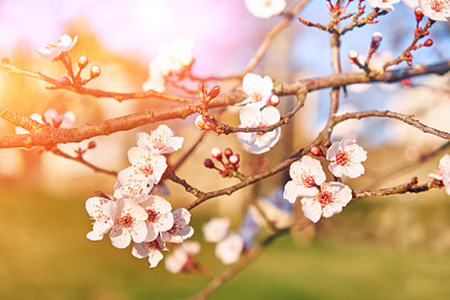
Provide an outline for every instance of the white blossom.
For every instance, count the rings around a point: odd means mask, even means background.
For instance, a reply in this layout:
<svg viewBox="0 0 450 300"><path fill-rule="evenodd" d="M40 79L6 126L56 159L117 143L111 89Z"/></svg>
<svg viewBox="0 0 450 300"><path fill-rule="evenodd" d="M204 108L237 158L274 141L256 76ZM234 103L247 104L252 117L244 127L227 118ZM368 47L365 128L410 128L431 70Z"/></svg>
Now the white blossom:
<svg viewBox="0 0 450 300"><path fill-rule="evenodd" d="M36 49L37 52L41 57L54 59L55 57L59 56L62 52L67 51L68 51L73 48L73 47L77 41L77 35L73 40L69 35L65 34L58 38L59 39L44 47L37 50Z"/></svg>
<svg viewBox="0 0 450 300"><path fill-rule="evenodd" d="M347 176L351 178L355 178L360 176L366 171L361 163L367 159L367 152L360 146L355 143L355 140L348 139L344 139L339 142L335 142L328 150L326 159L332 162L329 165L329 170L337 177Z"/></svg>
<svg viewBox="0 0 450 300"><path fill-rule="evenodd" d="M257 107L251 104L245 106L240 112L240 117L241 123L239 126L240 128L251 127L256 127L263 128L276 123L280 120L280 112L274 107L265 107L262 111ZM281 131L279 127L271 131L263 133L261 132L238 132L237 137L239 141L243 145L245 149L253 153L258 154L264 153L270 150L278 141Z"/></svg>
<svg viewBox="0 0 450 300"><path fill-rule="evenodd" d="M228 229L230 225L230 220L227 218L222 218L217 217L213 218L208 222L204 224L202 228L205 240L209 242L218 242L222 240L226 235L228 231Z"/></svg>
<svg viewBox="0 0 450 300"><path fill-rule="evenodd" d="M342 208L348 204L352 198L352 192L350 188L342 183L334 182L326 183L326 182L321 185L319 193L312 197L304 197L301 201L302 205L302 209L306 217L315 223L318 222L321 216L328 218L342 211Z"/></svg>
<svg viewBox="0 0 450 300"><path fill-rule="evenodd" d="M43 114L33 113L30 118L42 124L50 126L54 128L72 128L75 123L75 117L74 112L68 111L61 115L54 109L50 108ZM15 128L16 134L25 134L30 132L20 127Z"/></svg>
<svg viewBox="0 0 450 300"><path fill-rule="evenodd" d="M186 239L191 237L194 233L194 229L190 226L188 226L191 216L190 212L184 208L178 208L172 212L173 218L173 226L168 230L160 233L163 240L168 242L175 243L182 243Z"/></svg>
<svg viewBox="0 0 450 300"><path fill-rule="evenodd" d="M373 8L378 8L384 10L394 11L394 6L392 5L401 1L399 0L367 0L368 4Z"/></svg>
<svg viewBox="0 0 450 300"><path fill-rule="evenodd" d="M93 226L93 230L86 235L89 240L101 240L106 233L113 227L115 219L116 213L116 203L109 199L101 197L90 197L92 198L87 199L85 206L86 210L90 216L94 221Z"/></svg>
<svg viewBox="0 0 450 300"><path fill-rule="evenodd" d="M287 182L285 186L284 193L283 197L293 204L296 201L297 197L314 196L318 193L319 189L317 188L325 181L326 177L319 160L312 158L308 156L303 156L302 161L297 161L291 164L290 169L290 175L292 180Z"/></svg>
<svg viewBox="0 0 450 300"><path fill-rule="evenodd" d="M245 0L245 5L251 14L256 17L263 18L270 18L271 16L280 14L284 9L286 5L286 0Z"/></svg>
<svg viewBox="0 0 450 300"><path fill-rule="evenodd" d="M238 234L232 233L225 238L216 245L215 252L216 256L220 258L221 261L225 264L230 264L234 263L239 260L240 255L243 250L244 244L242 237Z"/></svg>
<svg viewBox="0 0 450 300"><path fill-rule="evenodd" d="M272 80L269 76L265 76L264 78L259 75L251 73L247 73L243 79L243 91L247 94L247 98L239 104L248 104L250 103L255 105L256 107L261 108L266 105L270 98L272 94L273 86Z"/></svg>
<svg viewBox="0 0 450 300"><path fill-rule="evenodd" d="M155 268L158 264L163 258L163 255L161 251L169 251L166 247L164 242L159 237L154 240L149 242L135 243L132 249L132 255L140 259L147 257L151 268Z"/></svg>
<svg viewBox="0 0 450 300"><path fill-rule="evenodd" d="M144 132L140 132L136 134L137 145L148 150L152 154L168 154L178 150L182 147L183 142L184 138L180 137L174 136L173 132L168 126L163 124L159 126L149 134Z"/></svg>
<svg viewBox="0 0 450 300"><path fill-rule="evenodd" d="M139 205L144 208L144 209L149 217L145 220L147 231L147 235L144 240L147 242L154 240L159 233L166 231L171 229L174 224L174 217L171 212L172 208L171 204L161 196L153 195L146 195L138 200Z"/></svg>
<svg viewBox="0 0 450 300"><path fill-rule="evenodd" d="M433 20L438 21L442 21L446 22L447 20L450 16L450 1L448 0L419 0L419 5L424 15Z"/></svg>
<svg viewBox="0 0 450 300"><path fill-rule="evenodd" d="M429 177L442 181L446 190L447 194L450 195L450 156L449 154L445 154L441 159L439 165L439 170L435 173L431 173L430 172Z"/></svg>
<svg viewBox="0 0 450 300"><path fill-rule="evenodd" d="M200 244L197 242L191 242L187 241L182 244L177 248L169 255L167 257L165 261L165 266L168 271L172 273L178 273L184 269L192 258L192 256L200 251Z"/></svg>

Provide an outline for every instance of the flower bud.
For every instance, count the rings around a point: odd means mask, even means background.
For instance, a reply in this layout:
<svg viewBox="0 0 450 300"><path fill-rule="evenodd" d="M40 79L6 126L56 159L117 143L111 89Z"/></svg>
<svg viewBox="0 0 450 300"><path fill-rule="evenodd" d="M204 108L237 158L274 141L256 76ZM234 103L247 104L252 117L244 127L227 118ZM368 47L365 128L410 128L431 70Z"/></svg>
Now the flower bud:
<svg viewBox="0 0 450 300"><path fill-rule="evenodd" d="M232 155L228 158L228 159L231 164L236 166L239 162L240 161L240 157L239 154L234 154Z"/></svg>
<svg viewBox="0 0 450 300"><path fill-rule="evenodd" d="M220 91L220 86L217 85L215 86L211 89L207 95L207 97L208 101L209 101L215 98L219 95Z"/></svg>
<svg viewBox="0 0 450 300"><path fill-rule="evenodd" d="M59 83L62 85L71 85L72 82L71 81L69 77L68 76L64 76L60 79Z"/></svg>
<svg viewBox="0 0 450 300"><path fill-rule="evenodd" d="M88 149L94 149L96 146L96 142L94 141L90 141L88 144Z"/></svg>
<svg viewBox="0 0 450 300"><path fill-rule="evenodd" d="M88 58L85 56L80 56L78 60L78 65L80 69L84 69L87 66L88 62Z"/></svg>
<svg viewBox="0 0 450 300"><path fill-rule="evenodd" d="M99 76L100 76L101 72L101 71L100 67L96 66L95 64L93 67L92 65L90 72L90 76L91 78L95 78Z"/></svg>
<svg viewBox="0 0 450 300"><path fill-rule="evenodd" d="M229 148L227 148L224 150L224 154L227 159L229 159L230 156L233 155L233 151Z"/></svg>
<svg viewBox="0 0 450 300"><path fill-rule="evenodd" d="M276 106L280 103L280 99L278 95L274 94L272 94L269 99L269 104L272 106Z"/></svg>
<svg viewBox="0 0 450 300"><path fill-rule="evenodd" d="M433 40L431 39L427 39L423 44L423 46L428 47L432 46L433 42Z"/></svg>
<svg viewBox="0 0 450 300"><path fill-rule="evenodd" d="M215 158L220 161L221 159L222 161L222 151L217 147L213 147L211 150L211 155Z"/></svg>
<svg viewBox="0 0 450 300"><path fill-rule="evenodd" d="M316 156L324 156L323 152L319 146L313 146L310 150L311 155Z"/></svg>
<svg viewBox="0 0 450 300"><path fill-rule="evenodd" d="M208 158L209 159L205 159L203 164L204 164L205 167L210 168L215 168L215 166L212 160Z"/></svg>
<svg viewBox="0 0 450 300"><path fill-rule="evenodd" d="M349 51L348 55L349 59L353 62L357 62L358 57L359 55L357 51L353 49Z"/></svg>
<svg viewBox="0 0 450 300"><path fill-rule="evenodd" d="M417 22L420 22L423 18L424 14L423 16L423 13L420 8L417 8L414 13L415 13L415 17Z"/></svg>

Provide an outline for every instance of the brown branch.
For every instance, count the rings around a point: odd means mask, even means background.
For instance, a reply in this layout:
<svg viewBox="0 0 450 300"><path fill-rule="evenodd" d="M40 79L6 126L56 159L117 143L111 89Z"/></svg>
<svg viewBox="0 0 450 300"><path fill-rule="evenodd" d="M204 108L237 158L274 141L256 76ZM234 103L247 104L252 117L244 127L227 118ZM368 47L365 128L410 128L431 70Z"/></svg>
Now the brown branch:
<svg viewBox="0 0 450 300"><path fill-rule="evenodd" d="M40 128L44 127L44 125L34 120L29 117L23 116L17 113L10 110L6 107L0 105L0 117L4 119L13 125L23 128L28 131L30 132L34 132Z"/></svg>
<svg viewBox="0 0 450 300"><path fill-rule="evenodd" d="M413 177L409 182L403 184L388 188L384 188L370 191L353 191L353 198L362 198L373 197L386 196L396 194L403 194L408 192L413 193L417 193L427 191L433 188L439 188L442 186L440 181L436 180L432 180L421 185L416 184L418 183L417 177Z"/></svg>
<svg viewBox="0 0 450 300"><path fill-rule="evenodd" d="M187 180L182 179L176 175L173 171L173 170L168 168L164 174L164 178L168 179L174 182L175 183L182 185L185 189L188 192L192 194L197 197L202 197L206 194L205 193L190 185L185 181Z"/></svg>
<svg viewBox="0 0 450 300"><path fill-rule="evenodd" d="M388 110L384 111L371 110L371 111L352 113L347 113L343 115L333 117L333 122L336 124L342 121L350 119L359 119L369 117L384 117L396 119L400 120L426 133L432 134L445 139L450 139L450 133L430 127L426 125L415 119L411 116L389 111Z"/></svg>

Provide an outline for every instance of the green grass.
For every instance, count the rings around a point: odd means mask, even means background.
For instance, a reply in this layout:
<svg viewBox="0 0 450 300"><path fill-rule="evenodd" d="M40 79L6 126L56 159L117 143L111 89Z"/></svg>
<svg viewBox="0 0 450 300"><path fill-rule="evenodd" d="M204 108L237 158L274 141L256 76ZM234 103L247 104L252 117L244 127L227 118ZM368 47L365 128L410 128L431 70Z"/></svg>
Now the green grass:
<svg viewBox="0 0 450 300"><path fill-rule="evenodd" d="M2 191L0 198L0 299L180 299L194 294L208 284L208 280L196 275L179 276L170 274L164 269L163 262L157 269L149 269L147 261L134 258L129 249L121 250L112 247L108 238L99 242L88 241L84 236L90 229L90 221L84 209L84 201L75 197L59 198L25 192L15 192ZM391 247L374 246L358 241L344 243L338 239L319 238L310 244L297 245L287 236L281 238L263 252L261 257L214 293L210 299L406 299L447 299L450 294L450 256L445 254L438 255L425 252L408 252L395 250ZM212 245L206 245L200 252L199 259L210 266L215 273L225 269L214 256ZM193 239L199 239L200 234L196 234Z"/></svg>

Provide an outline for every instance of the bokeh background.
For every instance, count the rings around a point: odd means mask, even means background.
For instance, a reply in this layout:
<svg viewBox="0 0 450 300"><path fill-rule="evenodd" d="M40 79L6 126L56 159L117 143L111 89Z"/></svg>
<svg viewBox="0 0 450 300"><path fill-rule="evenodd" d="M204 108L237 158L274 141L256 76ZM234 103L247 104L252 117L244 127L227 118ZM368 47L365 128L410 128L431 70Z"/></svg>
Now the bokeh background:
<svg viewBox="0 0 450 300"><path fill-rule="evenodd" d="M342 213L303 231L295 231L271 245L258 260L223 286L211 299L296 299L448 299L450 288L446 283L450 278L450 204L448 195L441 189L422 194L411 194L353 201ZM98 190L111 194L115 179L39 150L1 149L0 157L0 299L178 299L193 295L209 282L198 275L172 275L165 270L163 263L156 269L149 269L146 261L132 257L129 250L114 249L107 238L100 242L90 242L85 237L91 225L83 203ZM181 38L194 39L194 72L200 76L232 76L241 73L270 28L282 20L278 17L267 20L258 19L249 14L241 0L219 1L197 0L86 1L0 0L0 56L9 58L13 64L58 78L64 75L63 66L39 57L34 51L66 33L78 37L78 42L70 52L74 60L83 55L102 68L102 75L88 86L113 91L139 91L148 77L148 64L162 45ZM445 141L392 120L370 119L356 122L350 121L337 126L332 138L354 137L369 151L365 177L346 183L356 189L386 187L402 183L416 175L422 183L429 173L437 169L439 160L448 150L423 163L416 163L420 155L438 149ZM450 109L449 77L428 76L413 79L410 83L349 87L348 96L342 99L342 111L358 111L370 109L389 109L414 115L426 124L450 131L449 113ZM142 100L117 103L113 100L76 95L66 91L47 90L45 83L17 75L7 75L3 70L0 74L0 103L25 116L53 107L61 113L68 110L75 112L78 125L118 116L167 103ZM329 35L294 22L274 42L254 72L285 81L331 74ZM415 25L413 9L399 2L395 12L381 18L381 23L350 32L342 38L343 71L355 71L346 58L347 51L354 48L363 55L368 49L372 33L378 31L384 35L379 57L396 57L410 42ZM288 178L285 173L230 196L214 199L192 211L193 240L202 241L201 225L215 215L231 217L233 230L239 230L248 205L254 198L275 197ZM283 131L281 141L266 157L269 165L279 162L309 141L320 129L327 115L329 91L319 91L308 96L307 105ZM211 147L230 147L242 154L242 169L249 174L257 161L241 149L234 136L218 137L210 133L189 161L180 168L179 175L206 192L235 183L201 166ZM87 153L86 159L104 168L118 171L127 166L126 151L135 144L135 132L156 128L156 123L132 131L96 138L97 147ZM435 44L414 54L414 64L431 63L449 59L448 51L450 44L448 23L438 22L430 32ZM175 162L200 134L190 118L167 123L185 140L184 148L169 159ZM312 1L299 15L314 22L328 23L329 14L324 1ZM217 274L226 269L214 255L214 245L203 243L198 258ZM188 204L193 198L177 186L168 183L169 199L175 208ZM238 125L238 110L230 109L222 119ZM14 133L14 127L0 119L0 134ZM60 146L68 153L78 148L79 143ZM281 110L287 110L293 99L284 99ZM277 221L281 223L286 216L277 214Z"/></svg>

